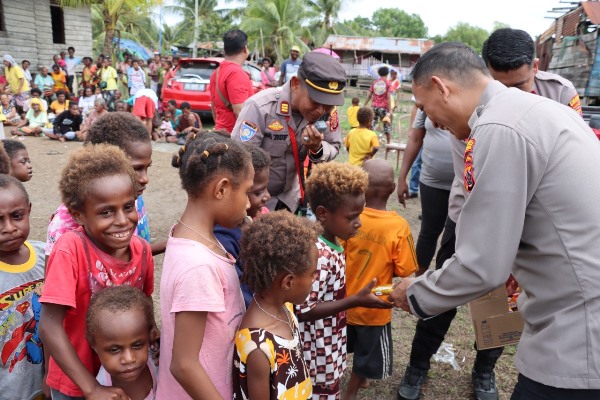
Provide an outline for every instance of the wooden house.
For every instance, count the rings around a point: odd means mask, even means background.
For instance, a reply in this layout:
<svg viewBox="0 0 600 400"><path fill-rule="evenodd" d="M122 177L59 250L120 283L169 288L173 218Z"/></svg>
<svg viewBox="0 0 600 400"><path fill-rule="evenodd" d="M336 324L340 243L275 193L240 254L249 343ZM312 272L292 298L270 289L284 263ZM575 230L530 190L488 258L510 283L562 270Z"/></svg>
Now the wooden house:
<svg viewBox="0 0 600 400"><path fill-rule="evenodd" d="M31 62L30 72L37 73L42 66L51 66L53 55L66 50L70 45L76 49L75 55L79 57L92 56L92 32L90 7L67 8L59 6L56 0L0 0L0 55L11 54L19 63L25 58Z"/></svg>
<svg viewBox="0 0 600 400"><path fill-rule="evenodd" d="M550 12L564 13L555 20L549 28L538 37L536 44L536 52L540 62L540 69L558 74L570 80L577 90L583 105L600 105L600 56L598 36L598 27L600 23L600 1L584 1L580 2L567 2L567 6L554 9Z"/></svg>
<svg viewBox="0 0 600 400"><path fill-rule="evenodd" d="M406 80L413 66L423 53L430 49L434 44L433 40L423 39L377 37L364 37L337 35L330 35L322 47L332 50L338 54L352 86L356 85L356 81L363 77L370 77L369 67L376 64L385 63L398 70L400 79Z"/></svg>

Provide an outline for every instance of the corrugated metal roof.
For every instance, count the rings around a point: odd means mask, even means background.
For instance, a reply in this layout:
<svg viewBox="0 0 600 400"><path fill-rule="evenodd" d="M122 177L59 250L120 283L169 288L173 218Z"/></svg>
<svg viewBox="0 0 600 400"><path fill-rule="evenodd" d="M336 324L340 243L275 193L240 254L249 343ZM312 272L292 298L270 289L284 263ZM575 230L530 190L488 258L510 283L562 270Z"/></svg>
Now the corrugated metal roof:
<svg viewBox="0 0 600 400"><path fill-rule="evenodd" d="M576 8L560 18L563 20L562 27L560 34L562 36L577 36L577 28L580 20L581 12L581 8Z"/></svg>
<svg viewBox="0 0 600 400"><path fill-rule="evenodd" d="M589 18L592 23L598 25L600 24L600 2L596 1L585 1L581 3L586 14Z"/></svg>
<svg viewBox="0 0 600 400"><path fill-rule="evenodd" d="M332 47L335 50L346 50L367 51L387 53L416 54L420 55L424 53L432 47L434 43L432 40L424 39L393 38L381 37L363 37L335 35L330 35L322 47L328 48Z"/></svg>

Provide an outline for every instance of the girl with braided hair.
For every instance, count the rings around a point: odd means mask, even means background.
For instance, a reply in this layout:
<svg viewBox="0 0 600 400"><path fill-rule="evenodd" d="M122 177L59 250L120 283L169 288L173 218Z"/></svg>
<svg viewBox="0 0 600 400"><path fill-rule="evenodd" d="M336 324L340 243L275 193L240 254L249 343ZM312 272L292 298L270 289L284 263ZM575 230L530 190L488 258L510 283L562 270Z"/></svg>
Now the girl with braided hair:
<svg viewBox="0 0 600 400"><path fill-rule="evenodd" d="M186 143L173 158L172 166L178 168L183 188L188 194L187 205L177 224L172 228L167 242L160 287L162 327L159 378L156 398L190 399L194 398L233 399L232 371L235 334L245 312L245 307L235 266L235 261L213 234L216 223L228 229L236 227L244 221L247 209L250 205L248 193L253 185L254 171L250 155L241 144L232 141L228 135L208 131L191 134Z"/></svg>

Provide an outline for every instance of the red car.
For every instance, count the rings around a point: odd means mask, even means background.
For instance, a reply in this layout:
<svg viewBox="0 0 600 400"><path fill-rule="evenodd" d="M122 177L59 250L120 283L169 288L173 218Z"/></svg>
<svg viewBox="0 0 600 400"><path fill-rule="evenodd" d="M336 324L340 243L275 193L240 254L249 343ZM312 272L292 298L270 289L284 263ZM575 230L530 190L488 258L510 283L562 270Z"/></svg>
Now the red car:
<svg viewBox="0 0 600 400"><path fill-rule="evenodd" d="M163 109L165 109L169 100L174 99L179 107L182 102L188 102L191 106L192 111L199 113L203 116L207 115L212 117L211 110L211 104L209 88L209 84L211 75L224 59L216 57L212 58L181 58L175 73L175 77L164 83L164 95L162 101ZM249 73L252 83L254 94L265 88L261 81L261 69L256 65L247 61L242 68Z"/></svg>

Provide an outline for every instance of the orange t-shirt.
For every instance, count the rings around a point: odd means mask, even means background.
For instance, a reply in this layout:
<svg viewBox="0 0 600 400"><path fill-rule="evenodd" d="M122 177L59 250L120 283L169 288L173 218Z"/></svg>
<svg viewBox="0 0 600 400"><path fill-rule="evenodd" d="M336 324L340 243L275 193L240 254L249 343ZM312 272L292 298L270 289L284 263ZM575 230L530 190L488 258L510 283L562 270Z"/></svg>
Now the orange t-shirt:
<svg viewBox="0 0 600 400"><path fill-rule="evenodd" d="M393 276L407 277L417 270L417 264L414 243L408 222L394 211L387 211L365 208L360 217L362 225L356 236L342 243L346 256L346 296L353 295L369 283L373 278L377 278L377 285L391 284ZM391 321L391 309L375 309L358 307L347 310L347 322L354 325L383 326Z"/></svg>

